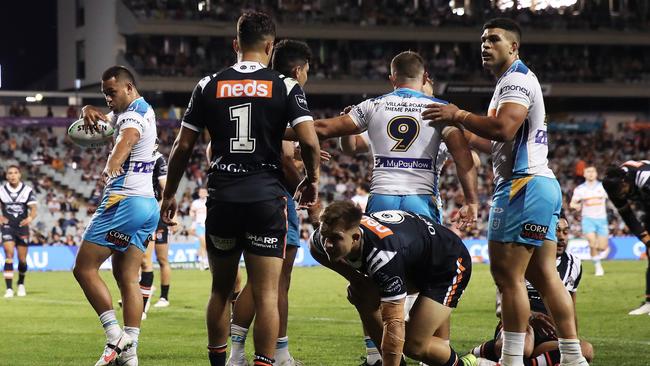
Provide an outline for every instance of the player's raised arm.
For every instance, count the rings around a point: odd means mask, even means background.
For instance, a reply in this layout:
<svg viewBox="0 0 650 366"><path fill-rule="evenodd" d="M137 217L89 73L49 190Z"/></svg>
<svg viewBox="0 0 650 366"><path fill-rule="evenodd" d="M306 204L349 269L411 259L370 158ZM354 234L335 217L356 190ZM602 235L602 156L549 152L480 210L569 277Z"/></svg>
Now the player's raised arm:
<svg viewBox="0 0 650 366"><path fill-rule="evenodd" d="M460 229L464 229L468 225L472 225L477 221L478 205L478 187L477 170L475 166L473 157L467 143L462 130L452 126L448 126L443 129L442 135L449 151L453 158L456 165L456 173L462 187L465 198L465 205L459 211L457 215L452 221L458 221Z"/></svg>

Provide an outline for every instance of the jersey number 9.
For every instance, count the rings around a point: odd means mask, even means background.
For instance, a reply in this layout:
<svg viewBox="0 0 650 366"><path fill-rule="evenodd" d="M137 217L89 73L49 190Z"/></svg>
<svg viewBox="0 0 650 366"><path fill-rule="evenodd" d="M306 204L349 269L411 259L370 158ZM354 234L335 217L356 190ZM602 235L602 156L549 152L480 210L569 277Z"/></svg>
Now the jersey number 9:
<svg viewBox="0 0 650 366"><path fill-rule="evenodd" d="M390 151L403 152L408 150L419 134L419 123L414 117L408 116L399 116L390 120L387 126L387 132L389 137L397 142Z"/></svg>

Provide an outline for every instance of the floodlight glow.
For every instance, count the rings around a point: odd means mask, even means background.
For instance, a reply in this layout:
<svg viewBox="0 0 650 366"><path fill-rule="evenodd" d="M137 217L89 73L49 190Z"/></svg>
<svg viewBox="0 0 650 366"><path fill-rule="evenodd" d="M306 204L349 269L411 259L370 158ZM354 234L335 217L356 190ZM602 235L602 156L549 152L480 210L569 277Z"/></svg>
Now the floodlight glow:
<svg viewBox="0 0 650 366"><path fill-rule="evenodd" d="M527 8L531 8L533 10L541 10L549 7L556 8L561 8L571 6L577 3L577 0L519 0L517 3L517 9ZM495 2L498 8L502 10L505 10L514 6L514 0L496 0Z"/></svg>
<svg viewBox="0 0 650 366"><path fill-rule="evenodd" d="M43 95L39 93L38 92L35 96L35 100L39 102L43 100Z"/></svg>
<svg viewBox="0 0 650 366"><path fill-rule="evenodd" d="M30 97L27 97L24 99L28 102L36 102L36 98L32 96L28 96Z"/></svg>

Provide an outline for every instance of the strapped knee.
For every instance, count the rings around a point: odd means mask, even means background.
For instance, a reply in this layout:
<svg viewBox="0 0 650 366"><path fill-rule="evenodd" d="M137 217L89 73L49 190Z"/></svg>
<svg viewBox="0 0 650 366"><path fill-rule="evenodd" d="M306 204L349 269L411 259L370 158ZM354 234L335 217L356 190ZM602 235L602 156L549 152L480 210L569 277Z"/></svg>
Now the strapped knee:
<svg viewBox="0 0 650 366"><path fill-rule="evenodd" d="M18 267L18 269L19 273L23 273L27 272L28 266L26 262L19 262Z"/></svg>

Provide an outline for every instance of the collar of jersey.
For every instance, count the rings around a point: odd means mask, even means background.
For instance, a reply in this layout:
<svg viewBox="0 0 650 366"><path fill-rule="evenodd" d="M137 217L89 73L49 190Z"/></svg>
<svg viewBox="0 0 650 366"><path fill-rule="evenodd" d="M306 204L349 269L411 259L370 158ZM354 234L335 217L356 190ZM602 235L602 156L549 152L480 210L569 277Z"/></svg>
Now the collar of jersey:
<svg viewBox="0 0 650 366"><path fill-rule="evenodd" d="M391 94L402 97L408 97L425 98L438 103L443 104L448 104L448 102L434 97L429 96L421 92L408 88L397 88L391 93L389 94Z"/></svg>
<svg viewBox="0 0 650 366"><path fill-rule="evenodd" d="M141 96L132 101L126 109L125 112L130 111L132 111L136 109L136 103L137 105L140 101L144 102L144 97Z"/></svg>
<svg viewBox="0 0 650 366"><path fill-rule="evenodd" d="M16 193L20 191L23 186L23 182L20 182L18 186L14 189L11 185L11 184L7 182L6 184L7 190L11 193Z"/></svg>
<svg viewBox="0 0 650 366"><path fill-rule="evenodd" d="M238 62L232 66L232 68L239 72L244 73L249 73L254 72L267 67L267 66L259 62L249 61L240 61L242 62ZM240 67L242 66L246 66L246 67L243 71Z"/></svg>
<svg viewBox="0 0 650 366"><path fill-rule="evenodd" d="M522 59L519 59L515 60L504 74L500 77L498 81L501 81L503 78L516 70L519 64L525 66L521 60Z"/></svg>

